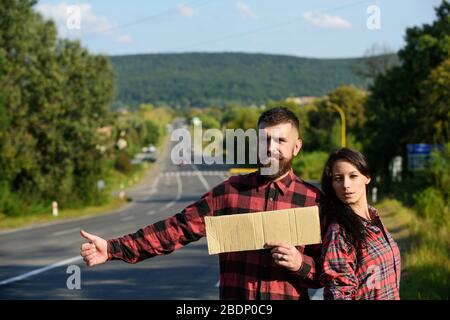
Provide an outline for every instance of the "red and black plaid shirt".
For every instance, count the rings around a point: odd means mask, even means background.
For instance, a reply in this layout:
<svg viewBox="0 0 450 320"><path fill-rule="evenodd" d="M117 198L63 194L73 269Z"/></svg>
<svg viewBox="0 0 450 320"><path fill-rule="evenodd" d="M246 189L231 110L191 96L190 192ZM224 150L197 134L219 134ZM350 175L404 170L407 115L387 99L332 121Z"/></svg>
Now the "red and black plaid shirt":
<svg viewBox="0 0 450 320"><path fill-rule="evenodd" d="M108 260L119 259L129 263L134 263L153 256L167 254L201 238L206 235L204 217L277 210L318 205L320 192L317 188L304 182L292 173L292 169L288 175L279 181L275 182L266 179L257 173L231 177L205 194L196 202L188 206L181 212L167 219L148 226L130 235L108 241ZM304 260L300 269L296 272L291 272L284 268L275 264L269 250L265 250L223 253L219 255L220 269L220 299L309 299L307 288L319 288L317 267L319 264L321 245L320 245L298 246L297 249L304 254Z"/></svg>
<svg viewBox="0 0 450 320"><path fill-rule="evenodd" d="M346 233L342 226L335 222L330 223L323 240L322 258L323 266L320 282L324 287L324 299L329 300L398 300L400 283L400 252L396 243L382 223L378 214L374 208L369 207L371 221L363 219L363 223L368 235L364 245L358 249L347 241Z"/></svg>

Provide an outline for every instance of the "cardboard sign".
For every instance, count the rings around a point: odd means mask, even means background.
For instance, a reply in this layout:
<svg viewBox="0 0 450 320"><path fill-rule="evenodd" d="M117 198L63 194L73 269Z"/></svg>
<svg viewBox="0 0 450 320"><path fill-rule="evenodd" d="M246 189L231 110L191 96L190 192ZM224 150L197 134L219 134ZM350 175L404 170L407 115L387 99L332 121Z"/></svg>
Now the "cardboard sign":
<svg viewBox="0 0 450 320"><path fill-rule="evenodd" d="M319 214L319 210L317 206L299 208L244 214L227 215L214 217L205 217L206 233L209 254L216 254L226 252L231 252L264 249L264 245L269 241L278 241L293 245L304 245L321 243L321 238Z"/></svg>

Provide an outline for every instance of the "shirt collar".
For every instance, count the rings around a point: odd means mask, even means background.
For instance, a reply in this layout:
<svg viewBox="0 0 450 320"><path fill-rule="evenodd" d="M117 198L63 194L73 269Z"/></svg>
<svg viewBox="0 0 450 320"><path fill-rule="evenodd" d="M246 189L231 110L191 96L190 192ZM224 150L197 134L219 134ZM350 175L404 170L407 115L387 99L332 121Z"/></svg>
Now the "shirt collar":
<svg viewBox="0 0 450 320"><path fill-rule="evenodd" d="M265 188L269 186L270 186L270 184L274 183L281 193L283 195L285 194L292 182L295 178L292 167L288 174L280 180L279 180L275 182L272 180L266 177L267 176L260 175L259 171L257 172L255 181L257 190L258 192L260 188Z"/></svg>
<svg viewBox="0 0 450 320"><path fill-rule="evenodd" d="M377 210L373 207L369 205L368 208L369 210L370 220L364 219L362 219L363 225L367 227L369 227L378 223L379 217Z"/></svg>

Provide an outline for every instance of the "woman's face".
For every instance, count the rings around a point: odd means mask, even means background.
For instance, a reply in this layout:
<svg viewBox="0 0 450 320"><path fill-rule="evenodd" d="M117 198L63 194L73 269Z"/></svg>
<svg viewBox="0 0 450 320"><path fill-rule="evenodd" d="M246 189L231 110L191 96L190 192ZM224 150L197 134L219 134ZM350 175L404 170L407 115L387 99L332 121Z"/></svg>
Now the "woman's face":
<svg viewBox="0 0 450 320"><path fill-rule="evenodd" d="M362 205L367 202L366 193L366 185L370 182L370 178L365 176L354 166L350 163L340 159L339 161L335 162L332 168L332 186L338 198L344 203L351 205Z"/></svg>

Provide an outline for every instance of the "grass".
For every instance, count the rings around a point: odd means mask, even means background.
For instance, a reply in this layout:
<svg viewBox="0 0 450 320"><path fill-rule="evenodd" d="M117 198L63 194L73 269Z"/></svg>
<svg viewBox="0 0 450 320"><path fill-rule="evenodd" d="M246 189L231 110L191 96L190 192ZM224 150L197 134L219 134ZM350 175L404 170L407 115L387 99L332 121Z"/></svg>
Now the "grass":
<svg viewBox="0 0 450 320"><path fill-rule="evenodd" d="M58 217L53 217L50 203L47 212L29 213L25 215L13 216L7 216L1 213L0 214L0 230L10 229L24 227L30 225L44 223L66 219L81 217L97 214L106 213L110 212L121 207L128 202L125 200L121 200L116 196L111 195L114 191L118 191L122 189L122 186L128 188L142 181L148 169L151 165L145 163L137 167L128 176L112 169L107 175L106 182L106 188L105 193L109 194L108 199L105 204L89 206L78 208L68 209L60 208Z"/></svg>
<svg viewBox="0 0 450 320"><path fill-rule="evenodd" d="M45 223L67 219L89 216L96 214L107 213L120 208L127 203L127 200L121 200L116 196L112 196L112 192L121 190L122 188L128 188L138 183L142 180L150 165L145 163L137 167L128 175L123 174L115 170L111 169L106 178L106 188L105 193L108 194L106 203L102 204L70 209L60 208L58 217L54 217L52 214L51 205L48 206L48 210L32 213L28 212L27 214L15 216L7 216L1 213L0 214L0 230L19 228L31 225Z"/></svg>
<svg viewBox="0 0 450 320"><path fill-rule="evenodd" d="M429 220L420 218L417 212L402 205L399 201L391 199L386 199L377 204L385 224L399 245L402 257L402 274L400 295L402 299L449 299L450 293L449 281L450 279L450 242L449 225L447 221L438 225Z"/></svg>
<svg viewBox="0 0 450 320"><path fill-rule="evenodd" d="M58 217L53 217L50 203L47 211L42 211L35 213L28 213L23 215L13 216L7 216L1 213L0 214L0 230L24 227L30 225L86 216L110 212L121 207L126 204L127 200L121 200L116 196L110 195L115 191L119 191L121 187L128 188L140 182L151 165L144 163L133 170L128 176L112 169L107 175L106 182L106 188L105 192L109 195L107 198L106 203L99 205L95 205L78 208L68 209L60 208Z"/></svg>
<svg viewBox="0 0 450 320"><path fill-rule="evenodd" d="M119 208L125 204L127 200L120 200L117 198L112 198L107 204L96 206L90 206L77 209L68 209L59 211L58 217L54 217L51 212L51 208L46 212L23 215L11 217L8 217L0 213L0 230L7 230L37 224L45 223L67 219L83 217L97 214L106 213Z"/></svg>
<svg viewBox="0 0 450 320"><path fill-rule="evenodd" d="M107 175L108 177L106 180L107 190L110 192L114 192L115 190L119 190L123 188L128 188L138 183L142 180L145 175L146 171L151 167L151 164L146 163L142 163L141 165L136 166L134 170L129 174L124 174L116 170L112 169L110 171Z"/></svg>

